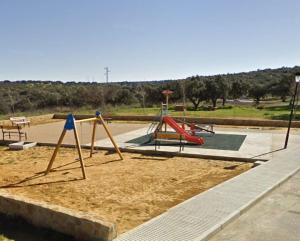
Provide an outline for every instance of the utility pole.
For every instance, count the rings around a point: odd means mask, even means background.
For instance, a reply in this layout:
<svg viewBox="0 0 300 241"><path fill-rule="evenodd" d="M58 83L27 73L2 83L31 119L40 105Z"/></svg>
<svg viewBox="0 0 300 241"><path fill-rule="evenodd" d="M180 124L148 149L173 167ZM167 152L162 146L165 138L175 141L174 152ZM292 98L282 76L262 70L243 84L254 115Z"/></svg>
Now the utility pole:
<svg viewBox="0 0 300 241"><path fill-rule="evenodd" d="M105 72L104 74L106 77L106 83L108 83L109 79L109 72L111 72L108 67L106 67L104 68Z"/></svg>
<svg viewBox="0 0 300 241"><path fill-rule="evenodd" d="M296 84L295 91L292 98L292 103L291 110L289 118L288 128L287 130L285 142L284 149L286 149L288 145L289 138L291 126L294 113L295 109L295 103L296 97L298 93L298 87L300 80L300 73L296 73L295 78Z"/></svg>

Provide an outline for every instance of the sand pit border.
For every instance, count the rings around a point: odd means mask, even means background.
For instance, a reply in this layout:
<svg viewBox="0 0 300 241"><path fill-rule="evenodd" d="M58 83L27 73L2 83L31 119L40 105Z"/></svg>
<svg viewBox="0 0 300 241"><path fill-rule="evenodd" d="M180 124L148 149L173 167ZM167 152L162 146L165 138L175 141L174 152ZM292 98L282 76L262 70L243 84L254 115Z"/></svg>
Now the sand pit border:
<svg viewBox="0 0 300 241"><path fill-rule="evenodd" d="M197 158L215 160L233 161L242 162L254 163L258 161L265 162L269 161L267 160L269 159L259 158L252 158L246 157L248 158L229 156L225 156L217 155L219 156L211 155L199 154L185 153L175 152L171 152L156 150L149 150L135 149L129 148L119 147L120 151L123 152L132 153L136 153L148 155L163 156L171 157L175 156L193 158ZM115 149L111 147L97 146L96 145L93 149L98 150L115 151ZM43 143L39 142L38 141L37 146L43 146L54 147L58 144L54 143ZM4 140L6 141L0 140L0 145L2 146L6 146L11 143L14 143L14 141ZM77 146L73 144L62 144L61 147L70 148L74 148ZM90 145L81 145L82 150L83 149L90 149Z"/></svg>
<svg viewBox="0 0 300 241"><path fill-rule="evenodd" d="M38 227L48 228L61 233L69 235L79 240L100 241L110 241L117 237L116 225L112 223L106 222L90 214L72 210L56 205L40 202L10 194L4 191L0 191L0 212L6 215L21 217L26 221Z"/></svg>
<svg viewBox="0 0 300 241"><path fill-rule="evenodd" d="M269 161L267 160L269 159L259 158L245 158L241 157L221 156L198 154L186 153L162 151L156 150L149 150L135 149L119 147L119 148L121 152L134 153L157 156L163 156L172 157L179 156L177 157L197 158L215 160L231 161L240 162L254 163L258 161L265 162ZM95 146L94 149L97 150L103 150L116 152L115 151L114 147ZM39 143L36 145L41 146L55 147L58 144L50 143ZM61 147L70 148L75 148L76 146L77 145L69 144L62 144ZM90 145L82 145L81 148L84 149L90 149Z"/></svg>

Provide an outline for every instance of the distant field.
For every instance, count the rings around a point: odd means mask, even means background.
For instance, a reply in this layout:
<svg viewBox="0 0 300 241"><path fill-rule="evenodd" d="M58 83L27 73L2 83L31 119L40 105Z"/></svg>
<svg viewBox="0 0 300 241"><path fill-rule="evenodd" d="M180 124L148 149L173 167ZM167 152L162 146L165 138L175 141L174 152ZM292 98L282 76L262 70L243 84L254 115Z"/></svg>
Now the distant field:
<svg viewBox="0 0 300 241"><path fill-rule="evenodd" d="M281 120L285 120L289 119L290 109L288 105L282 106L273 106L257 108L252 106L230 106L222 108L219 108L213 111L203 110L196 110L198 111L189 110L185 112L186 116L197 117L206 117L229 118L266 119ZM127 108L121 107L123 108L115 108L110 111L111 114L116 115L157 115L160 111L160 107L154 108ZM175 116L183 116L185 113L176 111L171 109L169 112L170 115ZM300 120L300 109L298 114L296 112L296 119Z"/></svg>
<svg viewBox="0 0 300 241"><path fill-rule="evenodd" d="M275 103L262 105L258 108L251 105L231 106L220 107L212 111L206 110L203 108L199 108L199 110L195 111L190 108L185 113L186 116L197 117L205 117L228 118L235 118L258 119L285 120L288 120L290 112L290 108L287 104L279 103ZM160 107L143 108L139 107L122 106L116 107L110 107L105 109L104 113L114 115L159 115L160 111ZM85 108L68 110L64 108L63 110L55 109L57 110L49 110L34 112L18 113L17 115L33 116L36 115L50 113L68 113L70 112L80 114L91 114L95 112L95 109L90 108ZM176 111L171 106L169 114L173 116L183 116L184 112ZM296 110L296 120L300 120L300 110ZM9 116L0 115L0 119L8 119ZM98 109L102 112L101 108Z"/></svg>

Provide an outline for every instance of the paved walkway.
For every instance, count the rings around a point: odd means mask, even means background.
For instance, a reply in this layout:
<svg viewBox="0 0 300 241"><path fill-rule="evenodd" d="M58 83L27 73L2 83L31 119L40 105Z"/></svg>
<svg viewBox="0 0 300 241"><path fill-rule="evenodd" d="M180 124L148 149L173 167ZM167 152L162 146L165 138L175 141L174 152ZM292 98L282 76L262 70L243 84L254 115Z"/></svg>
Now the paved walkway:
<svg viewBox="0 0 300 241"><path fill-rule="evenodd" d="M299 159L300 153L300 149L297 147L274 153L271 161L252 169L213 188L190 199L170 209L165 213L122 235L115 240L120 241L181 241L195 241L206 240L221 229L227 223L238 217L250 207L272 190L300 170L300 163Z"/></svg>
<svg viewBox="0 0 300 241"><path fill-rule="evenodd" d="M270 193L267 197L260 201L253 207L214 236L210 241L290 241L296 241L300 240L300 182L300 171L292 177L292 178Z"/></svg>

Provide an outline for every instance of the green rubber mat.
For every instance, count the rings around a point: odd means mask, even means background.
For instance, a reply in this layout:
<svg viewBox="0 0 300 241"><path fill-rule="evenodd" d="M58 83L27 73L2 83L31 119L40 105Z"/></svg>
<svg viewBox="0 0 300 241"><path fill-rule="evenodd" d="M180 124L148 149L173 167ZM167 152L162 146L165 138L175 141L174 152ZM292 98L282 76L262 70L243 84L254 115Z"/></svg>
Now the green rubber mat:
<svg viewBox="0 0 300 241"><path fill-rule="evenodd" d="M189 147L190 148L199 148L210 149L225 150L238 151L242 145L246 137L246 135L231 134L200 134L199 137L203 137L205 140L205 144L203 145L189 144L191 143L184 145ZM144 135L140 137L127 141L127 143L130 143L144 145L154 145L154 142L149 142L150 138L150 134L148 135ZM179 144L161 143L161 146L175 146Z"/></svg>

